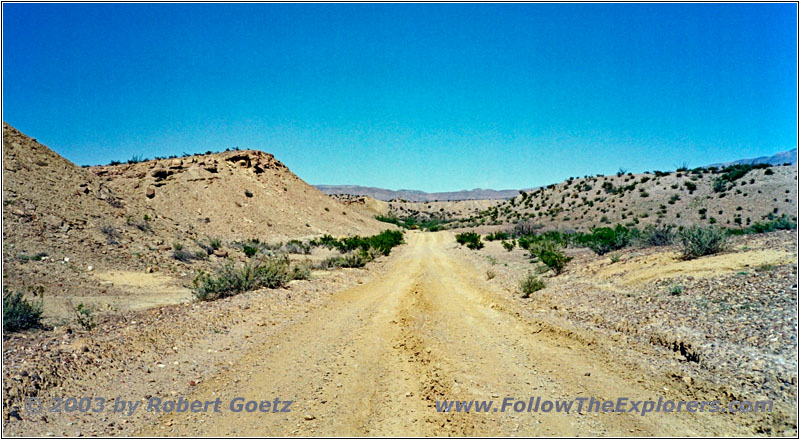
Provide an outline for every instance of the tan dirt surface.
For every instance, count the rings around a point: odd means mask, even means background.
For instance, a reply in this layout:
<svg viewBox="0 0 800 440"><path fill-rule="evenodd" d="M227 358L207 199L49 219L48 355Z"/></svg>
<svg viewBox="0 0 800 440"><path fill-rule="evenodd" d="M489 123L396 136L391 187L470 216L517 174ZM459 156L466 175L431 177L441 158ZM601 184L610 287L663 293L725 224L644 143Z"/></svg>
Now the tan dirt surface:
<svg viewBox="0 0 800 440"><path fill-rule="evenodd" d="M612 358L603 350L521 319L501 291L488 283L469 261L450 251L453 241L451 233L410 233L406 236L409 243L392 254L383 275L334 295L331 300L302 319L257 344L226 371L198 385L188 399L213 400L220 396L224 403L237 396L252 400L295 400L291 413L233 413L225 406L220 413L164 415L155 425L141 428L140 435L218 435L263 436L299 435L354 436L444 435L457 436L503 435L612 435L621 436L744 435L753 433L738 415L700 414L654 414L644 417L626 414L460 413L436 413L434 401L484 399L501 402L504 397L570 399L581 396L609 399L628 397L632 399L690 399L660 378Z"/></svg>

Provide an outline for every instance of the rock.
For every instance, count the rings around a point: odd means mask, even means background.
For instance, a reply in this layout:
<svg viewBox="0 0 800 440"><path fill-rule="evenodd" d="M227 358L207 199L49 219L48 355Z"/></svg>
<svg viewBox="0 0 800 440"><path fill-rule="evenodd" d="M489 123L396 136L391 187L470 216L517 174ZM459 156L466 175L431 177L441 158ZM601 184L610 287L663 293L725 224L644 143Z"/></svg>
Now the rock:
<svg viewBox="0 0 800 440"><path fill-rule="evenodd" d="M214 250L213 254L218 257L222 257L223 258L228 256L228 252L224 250L218 249L216 250Z"/></svg>
<svg viewBox="0 0 800 440"><path fill-rule="evenodd" d="M151 199L154 198L155 194L155 188L151 186L148 186L145 193L146 197Z"/></svg>
<svg viewBox="0 0 800 440"><path fill-rule="evenodd" d="M304 416L304 420L310 421L315 419L316 417L313 415L309 413L306 413Z"/></svg>
<svg viewBox="0 0 800 440"><path fill-rule="evenodd" d="M92 267L91 265L87 267L87 271L91 272L93 269L93 265Z"/></svg>
<svg viewBox="0 0 800 440"><path fill-rule="evenodd" d="M42 222L47 226L54 229L56 228L60 228L63 222L62 219L57 216L50 214L43 216Z"/></svg>

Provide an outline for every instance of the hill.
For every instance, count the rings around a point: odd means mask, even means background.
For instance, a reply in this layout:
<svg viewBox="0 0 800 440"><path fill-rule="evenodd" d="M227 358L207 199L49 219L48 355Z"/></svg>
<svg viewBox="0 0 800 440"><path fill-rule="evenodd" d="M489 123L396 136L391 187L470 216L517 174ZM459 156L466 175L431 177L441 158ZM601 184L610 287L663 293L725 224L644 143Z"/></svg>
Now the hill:
<svg viewBox="0 0 800 440"><path fill-rule="evenodd" d="M726 168L701 168L671 172L586 176L582 178L571 178L563 182L523 193L473 214L458 215L468 211L461 206L469 202L451 202L452 206L442 211L443 206L422 202L390 203L391 214L401 217L409 214L424 218L460 219L450 227L470 227L494 225L508 225L524 221L530 221L548 228L585 230L593 227L620 223L630 226L653 224L673 224L677 225L716 224L728 227L743 227L782 215L795 216L797 211L797 166L771 166L764 164L759 166L738 165Z"/></svg>
<svg viewBox="0 0 800 440"><path fill-rule="evenodd" d="M237 241L256 239L265 244L324 235L370 235L394 227L337 202L304 182L271 155L260 151L238 151L88 168L79 167L4 122L3 127L3 265L4 285L12 289L44 287L45 315L63 317L71 315L71 303L88 303L121 309L139 308L185 300L188 296L187 286L197 271L214 269L228 253L237 259L245 258ZM220 258L209 253L199 243L218 240L221 247ZM194 257L190 260L175 258L173 250L184 247Z"/></svg>
<svg viewBox="0 0 800 440"><path fill-rule="evenodd" d="M153 210L179 224L188 225L192 231L202 236L220 236L232 239L242 240L256 237L273 241L326 234L339 235L367 235L379 232L384 225L357 211L342 206L292 173L287 167L270 154L253 150L244 150L149 161L131 164L100 166L89 168L108 186L126 198L139 200Z"/></svg>

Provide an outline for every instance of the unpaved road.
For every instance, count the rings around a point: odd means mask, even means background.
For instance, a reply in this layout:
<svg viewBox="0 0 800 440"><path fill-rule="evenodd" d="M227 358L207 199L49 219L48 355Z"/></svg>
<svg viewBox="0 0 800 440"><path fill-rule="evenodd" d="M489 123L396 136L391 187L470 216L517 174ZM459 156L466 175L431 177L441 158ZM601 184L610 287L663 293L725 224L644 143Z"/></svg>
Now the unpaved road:
<svg viewBox="0 0 800 440"><path fill-rule="evenodd" d="M309 313L306 318L260 344L236 362L230 370L198 385L188 399L213 400L220 396L223 402L222 413L170 414L138 433L142 435L335 436L371 436L592 435L640 436L729 435L741 433L732 416L680 413L647 415L576 413L437 413L433 402L442 399L460 400L487 399L499 404L505 396L526 400L533 395L548 399L571 399L576 397L654 399L664 395L664 385L643 372L625 369L602 351L572 339L541 330L535 323L522 322L503 298L509 294L495 289L471 264L446 249L455 245L451 233L406 233L407 244L393 251L385 275L334 295L331 301ZM290 413L231 413L226 404L237 395L248 400L294 400Z"/></svg>

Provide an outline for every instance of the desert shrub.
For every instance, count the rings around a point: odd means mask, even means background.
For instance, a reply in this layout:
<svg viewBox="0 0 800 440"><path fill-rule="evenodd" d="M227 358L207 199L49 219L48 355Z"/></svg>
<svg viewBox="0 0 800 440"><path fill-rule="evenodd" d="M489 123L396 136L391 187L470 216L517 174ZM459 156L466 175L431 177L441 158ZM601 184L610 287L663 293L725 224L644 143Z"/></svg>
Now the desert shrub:
<svg viewBox="0 0 800 440"><path fill-rule="evenodd" d="M196 245L205 251L209 255L213 254L214 251L220 249L222 245L221 239L217 238L207 237L205 241L199 240L195 240Z"/></svg>
<svg viewBox="0 0 800 440"><path fill-rule="evenodd" d="M561 252L557 250L544 250L539 252L538 256L541 261L549 268L553 270L557 275L563 272L567 262L569 262L573 257L568 257Z"/></svg>
<svg viewBox="0 0 800 440"><path fill-rule="evenodd" d="M621 260L621 256L618 254L612 254L609 256L611 263L616 263L620 261Z"/></svg>
<svg viewBox="0 0 800 440"><path fill-rule="evenodd" d="M785 214L777 219L764 223L756 222L746 231L752 233L760 233L771 232L777 230L789 230L797 228L797 223L791 219Z"/></svg>
<svg viewBox="0 0 800 440"><path fill-rule="evenodd" d="M683 252L682 257L687 260L707 255L712 255L721 252L725 247L727 240L727 234L722 230L715 227L701 227L695 226L681 230L679 235Z"/></svg>
<svg viewBox="0 0 800 440"><path fill-rule="evenodd" d="M297 264L292 267L290 274L290 280L307 280L311 278L311 266L306 263L301 264Z"/></svg>
<svg viewBox="0 0 800 440"><path fill-rule="evenodd" d="M671 286L669 289L670 294L674 296L680 295L683 291L683 286L678 284Z"/></svg>
<svg viewBox="0 0 800 440"><path fill-rule="evenodd" d="M386 230L378 234L370 237L366 239L369 244L369 247L373 248L379 251L384 255L389 255L392 248L403 243L403 232L399 231Z"/></svg>
<svg viewBox="0 0 800 440"><path fill-rule="evenodd" d="M73 307L73 312L75 315L77 323L86 330L92 330L96 325L94 314L94 308L89 306L82 303L79 303L77 306Z"/></svg>
<svg viewBox="0 0 800 440"><path fill-rule="evenodd" d="M664 225L662 226L650 225L644 228L641 238L643 243L650 246L665 246L673 244L677 234L673 231L674 227L673 225Z"/></svg>
<svg viewBox="0 0 800 440"><path fill-rule="evenodd" d="M33 255L21 254L20 253L17 257L18 260L24 263L28 262L29 261L42 261L43 258L47 256L47 253L41 252L38 253Z"/></svg>
<svg viewBox="0 0 800 440"><path fill-rule="evenodd" d="M588 247L599 255L603 255L609 252L623 248L629 245L634 237L638 235L636 230L617 224L614 228L608 227L595 228L588 234L578 234L574 240L576 244Z"/></svg>
<svg viewBox="0 0 800 440"><path fill-rule="evenodd" d="M527 247L532 257L536 257L550 269L554 271L556 275L562 273L566 265L572 258L567 256L562 252L561 247L556 241L545 239L541 239L532 243Z"/></svg>
<svg viewBox="0 0 800 440"><path fill-rule="evenodd" d="M338 240L334 239L330 236L326 236L321 239L323 244L330 248L335 248L344 253L353 251L359 249L366 251L373 249L377 250L380 254L388 255L393 247L403 243L403 231L396 231L386 230L373 236L365 237L356 236L348 237Z"/></svg>
<svg viewBox="0 0 800 440"><path fill-rule="evenodd" d="M119 244L119 239L121 236L120 232L117 229L110 225L105 225L100 227L100 231L106 236L106 240L107 244L112 245Z"/></svg>
<svg viewBox="0 0 800 440"><path fill-rule="evenodd" d="M307 255L311 253L311 245L306 242L302 242L298 240L289 240L282 248L287 252L293 254L303 254Z"/></svg>
<svg viewBox="0 0 800 440"><path fill-rule="evenodd" d="M727 181L721 178L715 178L714 181L712 188L714 192L725 192L727 189Z"/></svg>
<svg viewBox="0 0 800 440"><path fill-rule="evenodd" d="M334 249L338 247L339 241L335 238L328 234L327 234L317 239L311 241L312 246L320 246L325 247L329 249Z"/></svg>
<svg viewBox="0 0 800 440"><path fill-rule="evenodd" d="M534 293L546 287L544 281L538 277L532 274L528 274L528 276L522 281L520 285L520 289L522 293L522 298L528 298Z"/></svg>
<svg viewBox="0 0 800 440"><path fill-rule="evenodd" d="M341 268L358 268L363 267L374 258L376 252L374 251L370 252L362 249L360 250L351 252L345 255L327 258L316 265L316 268L320 269Z"/></svg>
<svg viewBox="0 0 800 440"><path fill-rule="evenodd" d="M767 168L764 173L764 175L773 175L774 173L771 169Z"/></svg>
<svg viewBox="0 0 800 440"><path fill-rule="evenodd" d="M306 266L292 267L289 258L285 255L277 257L270 257L257 261L251 261L238 268L229 260L212 274L202 271L194 278L192 288L195 298L204 301L213 300L230 296L264 287L272 289L285 286L287 282L293 279L307 279L310 273Z"/></svg>
<svg viewBox="0 0 800 440"><path fill-rule="evenodd" d="M487 241L506 240L510 238L510 234L507 232L497 231L499 232L492 233L487 235L486 238Z"/></svg>
<svg viewBox="0 0 800 440"><path fill-rule="evenodd" d="M490 269L486 271L487 280L491 280L496 277L497 273L493 270Z"/></svg>
<svg viewBox="0 0 800 440"><path fill-rule="evenodd" d="M259 247L256 245L252 243L249 244L245 243L246 244L242 244L242 250L245 255L249 258L251 258L256 255L259 251Z"/></svg>
<svg viewBox="0 0 800 440"><path fill-rule="evenodd" d="M148 160L141 155L134 155L126 162L129 164L135 164L144 161Z"/></svg>
<svg viewBox="0 0 800 440"><path fill-rule="evenodd" d="M697 185L694 183L690 181L686 181L685 183L684 181L684 186L688 189L690 193L694 192L697 188Z"/></svg>
<svg viewBox="0 0 800 440"><path fill-rule="evenodd" d="M474 232L464 232L456 235L456 241L461 245L466 245L469 249L476 250L483 248L484 244L482 243L480 235Z"/></svg>
<svg viewBox="0 0 800 440"><path fill-rule="evenodd" d="M129 226L133 226L140 230L140 231L148 233L152 232L152 228L149 222L151 218L147 215L144 215L143 220L141 221L134 220L131 216L128 216L125 223Z"/></svg>
<svg viewBox="0 0 800 440"><path fill-rule="evenodd" d="M187 263L193 260L200 260L207 259L208 255L207 251L201 251L193 252L185 249L183 244L179 242L173 242L173 248L172 257L176 260Z"/></svg>
<svg viewBox="0 0 800 440"><path fill-rule="evenodd" d="M510 252L514 249L515 245L515 243L513 240L509 241L504 241L506 240L502 241L502 244L505 249Z"/></svg>
<svg viewBox="0 0 800 440"><path fill-rule="evenodd" d="M41 320L43 312L43 305L41 300L37 302L31 302L26 299L22 291L11 291L5 287L3 289L3 331L10 332L41 327Z"/></svg>
<svg viewBox="0 0 800 440"><path fill-rule="evenodd" d="M535 234L538 230L542 228L542 225L537 224L530 220L525 220L519 222L515 224L511 232L514 237L520 237Z"/></svg>

